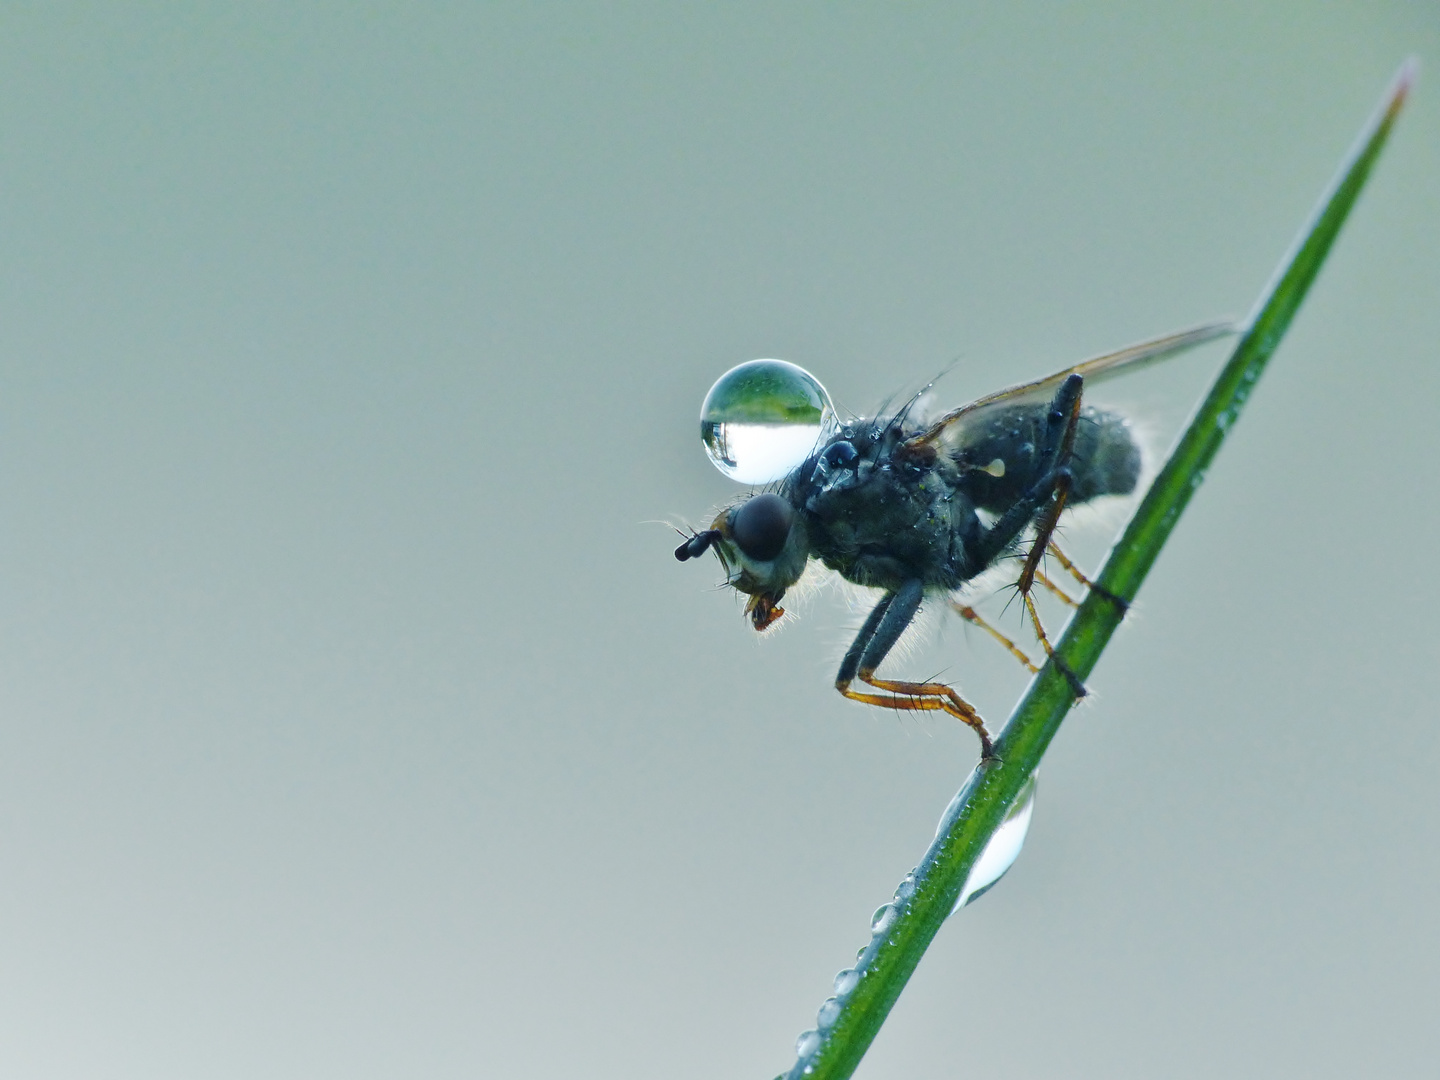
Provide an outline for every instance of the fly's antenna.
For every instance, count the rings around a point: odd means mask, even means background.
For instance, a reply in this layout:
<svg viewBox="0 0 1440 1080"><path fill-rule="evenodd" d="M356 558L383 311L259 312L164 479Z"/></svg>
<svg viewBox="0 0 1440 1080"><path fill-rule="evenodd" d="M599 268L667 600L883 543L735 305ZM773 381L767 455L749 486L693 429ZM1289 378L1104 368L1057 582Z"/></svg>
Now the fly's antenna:
<svg viewBox="0 0 1440 1080"><path fill-rule="evenodd" d="M714 529L696 533L676 548L674 554L676 559L681 562L700 557L707 550L722 537L719 531Z"/></svg>

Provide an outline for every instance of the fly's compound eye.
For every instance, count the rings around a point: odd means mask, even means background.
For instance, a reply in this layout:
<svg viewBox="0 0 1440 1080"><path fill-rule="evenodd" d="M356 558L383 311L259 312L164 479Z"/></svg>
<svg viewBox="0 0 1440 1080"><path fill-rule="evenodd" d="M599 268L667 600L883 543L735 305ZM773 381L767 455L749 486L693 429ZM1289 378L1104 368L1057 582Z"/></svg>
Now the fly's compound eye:
<svg viewBox="0 0 1440 1080"><path fill-rule="evenodd" d="M786 500L772 492L753 497L735 510L730 522L730 539L748 559L762 562L772 560L784 550L794 519L794 510Z"/></svg>

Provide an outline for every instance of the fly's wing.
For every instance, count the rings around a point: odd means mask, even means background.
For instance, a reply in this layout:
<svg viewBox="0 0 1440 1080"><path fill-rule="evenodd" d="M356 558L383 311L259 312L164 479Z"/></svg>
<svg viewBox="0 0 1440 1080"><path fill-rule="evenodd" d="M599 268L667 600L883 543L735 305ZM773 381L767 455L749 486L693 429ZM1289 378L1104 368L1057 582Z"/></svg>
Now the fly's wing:
<svg viewBox="0 0 1440 1080"><path fill-rule="evenodd" d="M1000 409L1048 401L1067 377L1076 372L1090 382L1130 373L1203 344L1238 332L1238 327L1229 322L1214 322L1134 345L1118 351L1093 358L1035 381L1019 384L983 397L947 413L925 430L906 441L913 446L938 442L951 447L964 446L967 432L983 428L988 418Z"/></svg>

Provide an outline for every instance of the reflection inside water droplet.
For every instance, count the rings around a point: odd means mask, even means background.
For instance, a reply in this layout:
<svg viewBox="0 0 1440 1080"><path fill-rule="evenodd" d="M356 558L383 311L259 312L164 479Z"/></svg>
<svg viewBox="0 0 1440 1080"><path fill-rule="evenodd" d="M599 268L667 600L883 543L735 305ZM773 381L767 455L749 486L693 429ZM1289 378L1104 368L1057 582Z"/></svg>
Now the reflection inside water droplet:
<svg viewBox="0 0 1440 1080"><path fill-rule="evenodd" d="M1018 857L1025 841L1033 812L1037 778L1033 773L1021 789L1000 827L991 838L973 866L951 914L976 899L1001 879Z"/></svg>
<svg viewBox="0 0 1440 1080"><path fill-rule="evenodd" d="M748 484L766 484L784 477L812 453L822 438L832 436L838 425L829 396L819 381L799 366L773 358L743 362L723 375L708 392L701 410L701 438L714 465L729 477Z"/></svg>

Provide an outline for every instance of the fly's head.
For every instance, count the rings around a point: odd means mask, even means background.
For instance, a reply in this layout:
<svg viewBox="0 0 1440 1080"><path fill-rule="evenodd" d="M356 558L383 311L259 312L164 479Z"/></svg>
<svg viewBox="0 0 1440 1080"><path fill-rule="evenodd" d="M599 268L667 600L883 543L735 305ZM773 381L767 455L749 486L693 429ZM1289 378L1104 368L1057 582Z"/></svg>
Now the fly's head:
<svg viewBox="0 0 1440 1080"><path fill-rule="evenodd" d="M809 555L804 519L787 499L776 493L755 494L719 513L709 529L698 533L676 548L675 557L681 561L696 558L712 547L726 572L727 584L750 596L745 609L756 630L764 630L785 612L778 604L786 592L802 575Z"/></svg>

